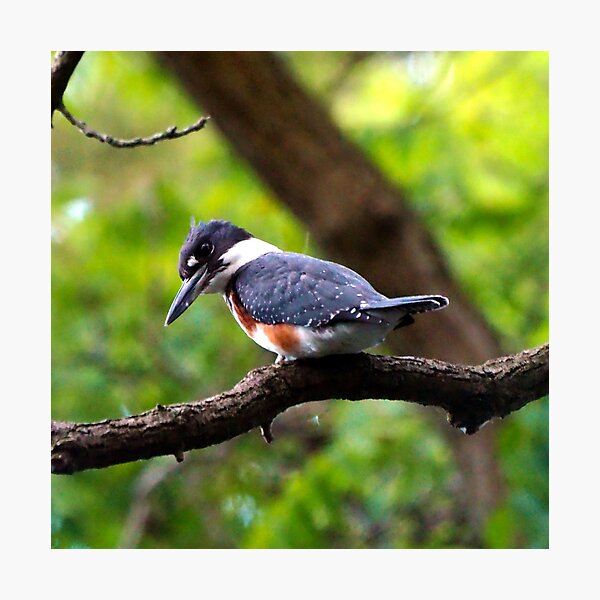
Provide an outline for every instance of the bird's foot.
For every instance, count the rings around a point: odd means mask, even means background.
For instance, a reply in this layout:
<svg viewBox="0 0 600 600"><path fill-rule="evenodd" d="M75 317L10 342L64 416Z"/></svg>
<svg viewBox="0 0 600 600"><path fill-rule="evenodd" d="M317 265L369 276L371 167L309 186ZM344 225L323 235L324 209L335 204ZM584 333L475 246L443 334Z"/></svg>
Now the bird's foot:
<svg viewBox="0 0 600 600"><path fill-rule="evenodd" d="M277 355L277 357L274 362L274 364L289 363L291 363L297 360L296 358L283 356L284 355Z"/></svg>

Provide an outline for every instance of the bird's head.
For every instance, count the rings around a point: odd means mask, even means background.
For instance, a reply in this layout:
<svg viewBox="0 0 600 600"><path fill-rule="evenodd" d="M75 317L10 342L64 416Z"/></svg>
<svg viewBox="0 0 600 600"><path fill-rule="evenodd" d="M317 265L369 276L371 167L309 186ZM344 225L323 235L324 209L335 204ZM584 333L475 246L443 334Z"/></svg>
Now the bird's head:
<svg viewBox="0 0 600 600"><path fill-rule="evenodd" d="M200 295L206 293L224 293L231 278L241 266L267 252L279 249L254 237L244 229L224 220L213 220L195 225L193 218L191 227L180 251L178 270L182 284L170 307L165 322L165 327L176 320L193 302Z"/></svg>

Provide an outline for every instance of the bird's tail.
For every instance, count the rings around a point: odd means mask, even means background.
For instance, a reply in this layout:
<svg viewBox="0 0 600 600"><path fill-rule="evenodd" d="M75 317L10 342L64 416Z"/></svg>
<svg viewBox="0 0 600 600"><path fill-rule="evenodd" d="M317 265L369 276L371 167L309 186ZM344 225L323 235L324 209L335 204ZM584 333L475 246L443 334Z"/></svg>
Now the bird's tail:
<svg viewBox="0 0 600 600"><path fill-rule="evenodd" d="M410 325L414 323L414 314L442 309L449 304L448 298L440 295L418 295L377 300L371 302L366 306L361 307L364 312L374 314L389 321L396 329Z"/></svg>
<svg viewBox="0 0 600 600"><path fill-rule="evenodd" d="M362 306L362 310L401 309L408 315L436 310L442 309L449 304L448 298L440 295L416 295L378 300L371 302L366 306Z"/></svg>

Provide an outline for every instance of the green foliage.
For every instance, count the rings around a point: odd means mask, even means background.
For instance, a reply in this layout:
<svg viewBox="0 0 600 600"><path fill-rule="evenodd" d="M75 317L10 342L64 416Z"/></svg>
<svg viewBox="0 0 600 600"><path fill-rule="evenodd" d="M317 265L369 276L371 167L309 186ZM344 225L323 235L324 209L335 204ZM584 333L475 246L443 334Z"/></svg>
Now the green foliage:
<svg viewBox="0 0 600 600"><path fill-rule="evenodd" d="M320 452L308 457L302 469L291 475L280 497L273 499L268 510L262 513L245 541L245 547L310 548L343 548L452 546L461 538L452 519L454 471L444 444L433 429L417 415L398 404L373 401L335 407L335 435L329 445Z"/></svg>
<svg viewBox="0 0 600 600"><path fill-rule="evenodd" d="M548 402L534 402L505 421L498 450L508 489L507 499L486 525L483 541L475 542L457 501L460 482L446 442L417 409L397 402L336 402L314 408L312 420L303 410L290 411L289 421L298 432L286 432L268 448L255 432L214 448L192 453L174 470L171 457L52 479L52 546L106 548L130 544L148 548L239 547L279 548L462 547L480 543L487 547L548 547ZM246 339L218 297L208 297L167 330L163 326L166 311L179 285L175 262L190 219L227 218L287 249L319 254L306 231L259 182L222 139L213 123L192 136L136 150L116 150L85 138L56 114L52 142L52 417L60 420L88 421L135 413L162 403L182 402L229 388L253 367L273 361L271 356ZM372 54L350 68L349 53L287 53L285 59L304 84L328 106L337 122L392 181L404 188L444 251L451 268L511 352L542 343L548 339L548 55L543 53ZM144 53L85 53L64 98L71 111L96 129L121 137L148 135L174 124L186 126L203 114L183 94L179 85Z"/></svg>

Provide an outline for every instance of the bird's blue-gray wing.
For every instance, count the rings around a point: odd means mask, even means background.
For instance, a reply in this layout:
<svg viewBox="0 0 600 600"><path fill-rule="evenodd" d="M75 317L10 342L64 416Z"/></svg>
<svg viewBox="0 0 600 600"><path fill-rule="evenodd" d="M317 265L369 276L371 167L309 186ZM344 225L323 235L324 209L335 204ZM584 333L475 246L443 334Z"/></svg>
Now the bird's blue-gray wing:
<svg viewBox="0 0 600 600"><path fill-rule="evenodd" d="M283 323L311 327L319 327L333 322L346 321L360 321L374 323L385 321L385 315L373 314L364 311L362 307L386 301L386 297L379 293L362 277L347 267L295 253L277 252L264 255L242 267L236 275L233 283L237 296L248 313L257 321L271 325Z"/></svg>

